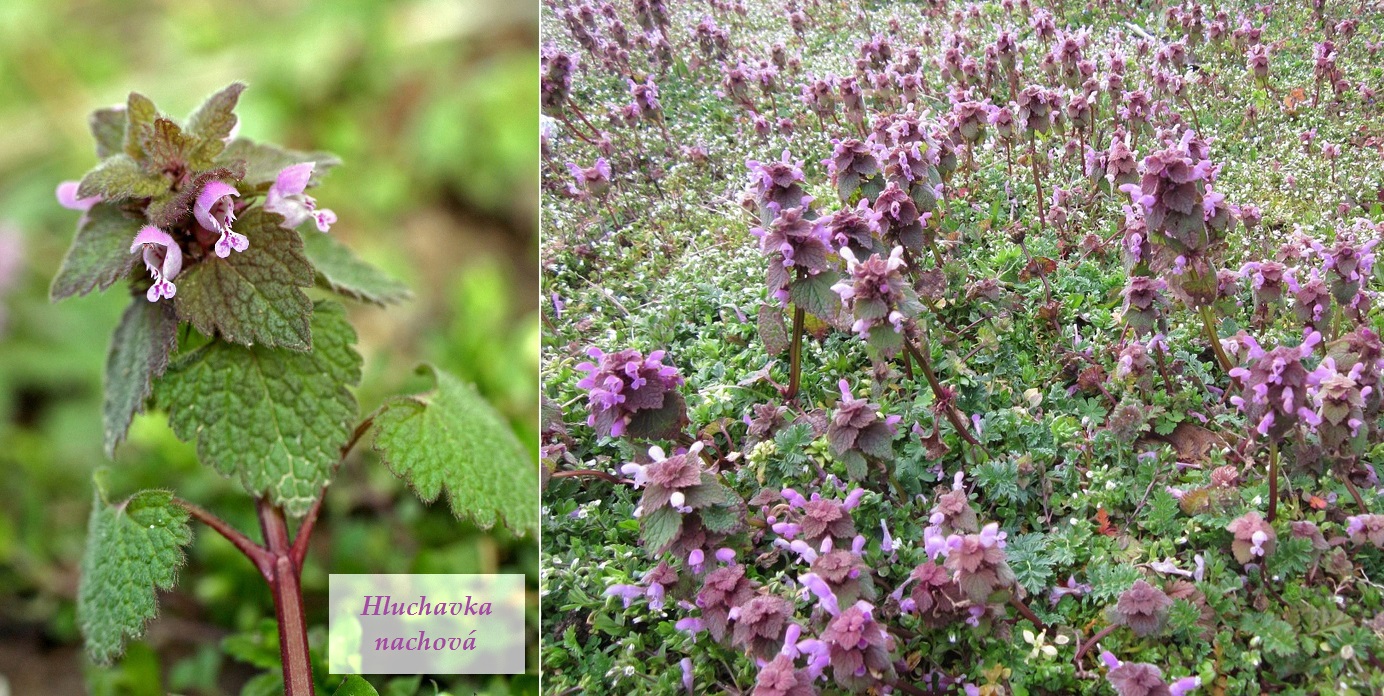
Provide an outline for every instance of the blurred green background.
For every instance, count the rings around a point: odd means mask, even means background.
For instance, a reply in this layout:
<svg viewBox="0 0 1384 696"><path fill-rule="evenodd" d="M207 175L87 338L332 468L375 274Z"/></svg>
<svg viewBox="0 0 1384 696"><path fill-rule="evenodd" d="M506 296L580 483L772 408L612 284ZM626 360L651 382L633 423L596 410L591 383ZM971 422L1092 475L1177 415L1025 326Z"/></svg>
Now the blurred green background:
<svg viewBox="0 0 1384 696"><path fill-rule="evenodd" d="M252 566L220 537L199 526L176 591L163 596L160 616L115 668L97 669L84 660L73 616L78 562L84 542L92 470L106 463L101 451L101 381L109 335L127 299L121 290L49 305L46 289L75 231L78 213L57 207L52 193L59 181L79 178L95 161L86 121L91 109L124 101L127 91L138 90L180 119L207 95L238 78L250 83L239 108L243 136L296 148L332 150L345 161L314 194L340 216L331 233L414 288L414 301L388 310L350 306L366 363L358 399L365 414L389 394L427 389L411 369L429 360L477 384L536 453L536 417L537 3L482 0L276 0L272 2L7 0L0 3L0 495L0 694L281 694L271 596ZM304 577L311 625L322 623L328 572L524 572L536 588L538 554L535 542L456 523L443 503L425 507L360 447L332 485ZM197 463L192 447L174 439L161 412L139 417L111 468L114 497L146 487L169 487L258 536L251 502L235 485ZM531 640L528 676L438 679L438 688L455 693L536 693L537 656ZM375 681L386 694L435 693L429 680ZM530 627L536 626L537 599L530 598Z"/></svg>

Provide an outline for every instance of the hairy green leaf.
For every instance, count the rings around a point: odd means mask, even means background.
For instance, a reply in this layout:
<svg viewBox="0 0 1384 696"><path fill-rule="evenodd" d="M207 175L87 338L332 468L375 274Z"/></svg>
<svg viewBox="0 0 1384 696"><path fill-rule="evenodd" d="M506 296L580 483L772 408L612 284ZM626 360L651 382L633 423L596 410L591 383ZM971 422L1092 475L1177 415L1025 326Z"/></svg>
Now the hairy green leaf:
<svg viewBox="0 0 1384 696"><path fill-rule="evenodd" d="M331 236L319 232L309 224L300 228L306 253L315 270L317 287L357 300L383 306L409 299L412 294L406 286L372 265L361 260L353 254L351 250Z"/></svg>
<svg viewBox="0 0 1384 696"><path fill-rule="evenodd" d="M159 115L157 108L152 101L143 95L136 92L130 92L125 110L125 134L123 142L125 154L137 161L142 160L145 154L142 146L146 130L152 128L155 121Z"/></svg>
<svg viewBox="0 0 1384 696"><path fill-rule="evenodd" d="M187 122L187 134L197 141L190 158L194 166L201 168L209 166L226 148L225 138L230 136L238 120L234 112L241 94L247 86L243 83L235 82L210 97L192 113Z"/></svg>
<svg viewBox="0 0 1384 696"><path fill-rule="evenodd" d="M357 337L339 303L319 303L311 319L316 344L311 352L298 352L261 346L247 347L215 340L175 362L155 387L156 402L169 413L169 422L178 438L196 442L199 458L227 476L236 478L251 495L266 496L294 517L305 514L340 460L340 449L349 438L357 412L356 400L347 387L359 383L362 360L353 347Z"/></svg>
<svg viewBox="0 0 1384 696"><path fill-rule="evenodd" d="M96 205L86 214L50 288L50 298L55 301L76 295L83 295L95 290L104 290L128 274L139 256L130 252L130 246L141 225L140 221L128 217L116 206L102 203Z"/></svg>
<svg viewBox="0 0 1384 696"><path fill-rule="evenodd" d="M236 139L228 145L216 161L221 164L227 165L241 160L245 163L246 173L242 183L247 187L252 187L273 184L282 168L304 162L316 162L312 180L314 182L329 169L340 164L340 159L330 153L322 152L304 152L285 149L270 145L257 143L244 139Z"/></svg>
<svg viewBox="0 0 1384 696"><path fill-rule="evenodd" d="M142 145L146 155L143 165L145 172L156 173L175 169L188 163L189 155L196 143L194 139L183 133L178 124L168 118L157 118L152 127L144 131L144 141Z"/></svg>
<svg viewBox="0 0 1384 696"><path fill-rule="evenodd" d="M170 183L167 177L159 173L151 173L144 171L136 160L125 154L116 154L102 161L82 178L78 190L78 196L83 198L98 196L109 202L113 202L133 198L146 198L158 196L167 192L170 188Z"/></svg>
<svg viewBox="0 0 1384 696"><path fill-rule="evenodd" d="M821 273L794 280L789 287L790 298L794 305L803 308L806 312L830 322L839 313L841 306L840 297L831 289L837 278L834 273Z"/></svg>
<svg viewBox="0 0 1384 696"><path fill-rule="evenodd" d="M99 159L105 159L115 154L120 153L123 149L126 126L126 110L122 107L108 107L95 110L89 117L89 126L96 144L96 154Z"/></svg>
<svg viewBox="0 0 1384 696"><path fill-rule="evenodd" d="M181 548L192 540L187 511L174 501L172 493L158 490L140 492L123 503L113 506L107 503L98 483L90 519L77 600L77 618L85 637L86 651L93 661L107 665L122 653L125 637L139 638L147 622L157 614L157 590L171 589L184 559Z"/></svg>
<svg viewBox="0 0 1384 696"><path fill-rule="evenodd" d="M233 343L310 350L313 340L310 325L312 303L302 289L313 284L314 274L303 250L302 240L296 232L281 227L282 217L257 207L250 210L234 224L234 228L249 239L249 249L222 259L211 255L179 276L175 305L180 319L189 321L204 334L217 335Z"/></svg>
<svg viewBox="0 0 1384 696"><path fill-rule="evenodd" d="M468 384L437 368L425 365L418 371L432 375L437 388L428 395L396 398L387 402L375 418L375 447L393 473L408 481L422 500L432 502L446 489L452 511L459 517L467 515L479 525L488 529L500 518L509 529L522 534L537 527L538 470L503 418Z"/></svg>
<svg viewBox="0 0 1384 696"><path fill-rule="evenodd" d="M162 302L150 303L143 297L135 297L124 313L113 335L106 365L104 407L104 444L107 457L113 456L115 449L124 439L134 416L144 410L146 401L152 392L153 380L162 375L168 366L169 358L177 343L177 320L170 303Z"/></svg>
<svg viewBox="0 0 1384 696"><path fill-rule="evenodd" d="M637 410L626 427L627 437L650 440L674 439L688 423L686 404L680 393L671 391L665 394L663 405L658 408Z"/></svg>
<svg viewBox="0 0 1384 696"><path fill-rule="evenodd" d="M652 555L661 554L678 535L681 529L682 521L682 516L677 510L670 506L661 506L651 511L645 511L640 520L641 536L648 554Z"/></svg>

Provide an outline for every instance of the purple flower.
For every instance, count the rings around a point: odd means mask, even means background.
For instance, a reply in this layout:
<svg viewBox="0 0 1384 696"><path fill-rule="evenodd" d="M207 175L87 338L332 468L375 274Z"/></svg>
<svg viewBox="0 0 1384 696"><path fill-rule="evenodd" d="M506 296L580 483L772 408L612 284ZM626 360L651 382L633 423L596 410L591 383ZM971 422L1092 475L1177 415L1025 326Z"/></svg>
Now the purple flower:
<svg viewBox="0 0 1384 696"><path fill-rule="evenodd" d="M1308 334L1301 345L1294 347L1281 347L1265 352L1255 343L1248 354L1252 362L1248 368L1236 367L1228 373L1243 386L1243 394L1233 397L1229 400L1246 414L1255 425L1256 432L1273 440L1281 440L1300 420L1314 427L1320 424L1320 417L1310 408L1309 373L1301 363L1321 340L1321 335L1314 331Z"/></svg>
<svg viewBox="0 0 1384 696"><path fill-rule="evenodd" d="M142 250L144 263L155 280L146 293L147 301L156 302L162 298L174 298L177 288L171 281L182 269L182 251L174 239L166 232L154 226L145 226L138 233L131 244L130 253Z"/></svg>
<svg viewBox="0 0 1384 696"><path fill-rule="evenodd" d="M873 618L873 606L861 600L834 617L821 635L821 639L828 647L833 673L838 684L849 687L868 675L880 675L881 681L887 682L882 675L886 675L891 681L894 672L889 653L893 650L894 640Z"/></svg>
<svg viewBox="0 0 1384 696"><path fill-rule="evenodd" d="M866 456L883 460L893 460L892 441L899 418L894 416L881 418L878 406L863 398L857 399L852 396L848 382L843 379L839 382L842 398L827 429L828 442L833 453L847 463L848 470L854 469L851 462L855 462L863 470ZM856 471L851 475L857 479L863 476L863 471Z"/></svg>
<svg viewBox="0 0 1384 696"><path fill-rule="evenodd" d="M1352 516L1347 518L1346 532L1351 541L1357 544L1368 542L1378 548L1384 548L1384 515L1370 514Z"/></svg>
<svg viewBox="0 0 1384 696"><path fill-rule="evenodd" d="M752 655L761 659L770 659L780 652L785 630L793 614L793 603L778 595L763 593L755 596L731 610L730 617L735 623L732 635L732 645L743 648Z"/></svg>
<svg viewBox="0 0 1384 696"><path fill-rule="evenodd" d="M675 368L661 363L665 351L652 351L646 359L638 350L628 350L607 354L593 347L587 353L598 362L582 362L576 369L590 373L576 385L589 391L589 405L591 412L588 422L599 434L620 437L636 413L643 410L663 408L667 394L683 383Z"/></svg>
<svg viewBox="0 0 1384 696"><path fill-rule="evenodd" d="M1234 520L1225 528L1235 536L1232 542L1232 552L1236 559L1243 565L1272 554L1276 547L1276 534L1272 527L1256 512L1249 512Z"/></svg>
<svg viewBox="0 0 1384 696"><path fill-rule="evenodd" d="M316 200L305 193L315 166L315 162L305 162L287 167L280 171L274 183L269 190L264 203L265 209L282 215L285 219L283 226L287 228L296 228L311 217L321 232L327 232L337 220L336 214L330 209L318 209Z"/></svg>
<svg viewBox="0 0 1384 696"><path fill-rule="evenodd" d="M194 217L203 228L221 234L213 249L219 258L228 258L232 251L241 252L248 248L248 238L231 230L232 224L236 218L233 197L239 197L238 191L230 185L218 180L213 180L206 183L196 200L193 209Z"/></svg>
<svg viewBox="0 0 1384 696"><path fill-rule="evenodd" d="M80 183L76 181L64 181L56 188L56 198L62 207L73 210L86 211L102 200L101 196L96 196L85 198L78 198L77 193Z"/></svg>
<svg viewBox="0 0 1384 696"><path fill-rule="evenodd" d="M795 667L793 658L785 654L781 654L762 666L756 680L752 696L816 696L818 692L812 683L814 678L806 672Z"/></svg>
<svg viewBox="0 0 1384 696"><path fill-rule="evenodd" d="M692 662L691 658L684 658L679 662L682 674L682 684L687 693L691 694L695 693L694 688Z"/></svg>
<svg viewBox="0 0 1384 696"><path fill-rule="evenodd" d="M1054 587L1050 593L1049 600L1051 605L1056 606L1062 597L1069 595L1076 597L1082 596L1088 593L1092 590L1092 586L1085 583L1078 583L1073 576L1069 576L1065 584Z"/></svg>

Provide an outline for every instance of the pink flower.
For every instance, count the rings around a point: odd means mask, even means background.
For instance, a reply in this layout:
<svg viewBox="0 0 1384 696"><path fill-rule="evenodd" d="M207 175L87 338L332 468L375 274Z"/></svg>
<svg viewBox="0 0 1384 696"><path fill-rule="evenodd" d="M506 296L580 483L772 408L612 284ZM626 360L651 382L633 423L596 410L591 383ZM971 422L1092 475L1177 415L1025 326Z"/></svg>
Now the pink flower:
<svg viewBox="0 0 1384 696"><path fill-rule="evenodd" d="M230 198L240 196L234 187L218 180L212 180L205 185L195 201L193 212L196 219L203 228L220 233L220 237L214 247L215 254L221 258L229 257L232 251L241 252L248 248L248 238L232 231L231 226L235 219L234 203Z"/></svg>
<svg viewBox="0 0 1384 696"><path fill-rule="evenodd" d="M80 183L76 181L64 181L56 188L56 197L60 205L65 208L73 210L86 211L102 200L101 196L96 196L85 198L78 198L77 193Z"/></svg>
<svg viewBox="0 0 1384 696"><path fill-rule="evenodd" d="M182 269L182 250L168 233L154 226L144 226L134 238L130 250L131 254L142 249L144 262L155 281L145 294L149 302L156 302L162 298L174 298L177 288L171 281Z"/></svg>
<svg viewBox="0 0 1384 696"><path fill-rule="evenodd" d="M315 165L313 161L290 166L282 169L267 194L264 205L265 209L280 214L285 218L284 227L295 228L312 217L321 232L327 232L337 219L335 213L329 209L317 209L316 199L304 193L309 183Z"/></svg>

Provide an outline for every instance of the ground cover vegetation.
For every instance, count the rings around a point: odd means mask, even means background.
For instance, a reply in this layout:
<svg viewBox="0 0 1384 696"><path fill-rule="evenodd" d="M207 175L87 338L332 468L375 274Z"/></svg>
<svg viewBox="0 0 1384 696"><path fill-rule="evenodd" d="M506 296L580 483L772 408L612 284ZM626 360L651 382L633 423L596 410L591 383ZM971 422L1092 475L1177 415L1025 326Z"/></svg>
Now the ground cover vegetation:
<svg viewBox="0 0 1384 696"><path fill-rule="evenodd" d="M1384 11L1368 3L973 3L667 2L546 2L541 80L543 167L543 651L545 691L707 692L799 696L812 693L1119 694L1377 693L1382 687L1384 501L1379 498L1381 327L1373 249L1381 238Z"/></svg>

